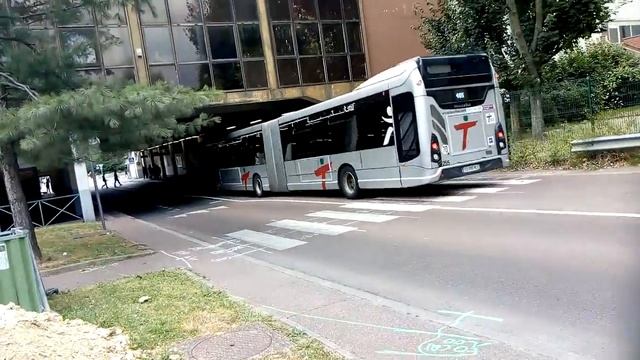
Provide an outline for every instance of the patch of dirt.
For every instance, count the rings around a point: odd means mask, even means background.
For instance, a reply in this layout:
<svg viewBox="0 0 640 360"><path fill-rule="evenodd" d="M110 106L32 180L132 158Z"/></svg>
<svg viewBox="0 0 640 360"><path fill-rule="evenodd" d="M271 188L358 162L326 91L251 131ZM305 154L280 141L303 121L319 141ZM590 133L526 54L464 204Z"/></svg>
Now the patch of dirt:
<svg viewBox="0 0 640 360"><path fill-rule="evenodd" d="M58 314L54 312L37 313L25 311L18 306L10 303L9 305L0 305L0 359L4 360L23 359L67 359L116 360L132 360L137 358L139 354L129 349L129 339L118 329L104 329L81 320L65 320Z"/></svg>

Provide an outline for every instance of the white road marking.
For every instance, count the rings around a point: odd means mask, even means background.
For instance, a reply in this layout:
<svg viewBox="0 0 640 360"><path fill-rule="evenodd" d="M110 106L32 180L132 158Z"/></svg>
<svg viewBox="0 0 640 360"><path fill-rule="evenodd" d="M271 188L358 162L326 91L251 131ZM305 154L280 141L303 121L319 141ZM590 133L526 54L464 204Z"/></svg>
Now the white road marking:
<svg viewBox="0 0 640 360"><path fill-rule="evenodd" d="M192 242L201 246L212 246L212 244L183 234L173 230L162 227L153 223L148 222L144 220L133 218L137 221L157 230L165 232L182 239Z"/></svg>
<svg viewBox="0 0 640 360"><path fill-rule="evenodd" d="M270 199L237 199L221 197L197 196L188 196L194 198L199 198L213 200L225 201L242 203L259 202L273 202L296 203L314 204L337 205L344 205L344 202L327 201L313 200L308 200L288 199L284 198Z"/></svg>
<svg viewBox="0 0 640 360"><path fill-rule="evenodd" d="M346 220L360 221L367 222L380 223L396 219L398 218L398 216L384 215L365 213L339 212L340 211L321 211L312 213L305 215L312 217L319 217L335 219Z"/></svg>
<svg viewBox="0 0 640 360"><path fill-rule="evenodd" d="M430 198L428 197L423 200L434 202L455 202L457 203L466 201L471 200L476 198L476 196L468 196L453 195L449 196L442 196Z"/></svg>
<svg viewBox="0 0 640 360"><path fill-rule="evenodd" d="M232 238L255 244L277 250L284 250L306 244L306 242L282 237L260 232L245 229L235 232L227 234L225 235Z"/></svg>
<svg viewBox="0 0 640 360"><path fill-rule="evenodd" d="M479 185L483 184L496 185L526 185L534 183L541 181L541 179L520 179L498 180L499 179L493 180L490 179L486 180L455 180L445 181L441 184L458 185Z"/></svg>
<svg viewBox="0 0 640 360"><path fill-rule="evenodd" d="M267 225L296 231L333 236L339 235L347 232L357 230L357 228L353 227L338 225L332 225L324 223L309 222L286 219L267 224Z"/></svg>
<svg viewBox="0 0 640 360"><path fill-rule="evenodd" d="M172 218L185 218L188 216L185 214L182 214L178 215L172 216Z"/></svg>
<svg viewBox="0 0 640 360"><path fill-rule="evenodd" d="M490 212L517 213L529 213L534 214L557 215L583 216L604 217L636 218L640 218L640 213L627 213L605 212L576 211L556 210L521 209L494 208L452 207L438 206L433 209L460 211Z"/></svg>
<svg viewBox="0 0 640 360"><path fill-rule="evenodd" d="M229 207L225 206L218 206L216 207L209 208L206 210L215 210L226 209Z"/></svg>
<svg viewBox="0 0 640 360"><path fill-rule="evenodd" d="M343 208L356 209L378 210L383 211L389 211L412 212L423 212L434 207L430 205L404 204L393 203L373 202L355 202L342 206Z"/></svg>
<svg viewBox="0 0 640 360"><path fill-rule="evenodd" d="M195 211L187 212L186 215L198 214L207 213L209 212L206 210L197 210Z"/></svg>
<svg viewBox="0 0 640 360"><path fill-rule="evenodd" d="M469 189L462 192L468 193L483 194L492 194L500 192L509 189L505 187L480 187L478 188Z"/></svg>

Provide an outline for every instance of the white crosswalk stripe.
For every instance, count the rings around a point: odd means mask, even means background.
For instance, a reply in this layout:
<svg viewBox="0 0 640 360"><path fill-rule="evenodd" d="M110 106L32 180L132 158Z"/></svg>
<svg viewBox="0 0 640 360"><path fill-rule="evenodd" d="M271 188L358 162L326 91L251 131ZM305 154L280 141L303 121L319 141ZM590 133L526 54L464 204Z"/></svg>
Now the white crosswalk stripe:
<svg viewBox="0 0 640 360"><path fill-rule="evenodd" d="M318 217L335 219L367 222L380 223L396 219L400 216L384 215L379 214L359 213L348 212L332 211L320 211L315 213L306 214L306 216L313 217Z"/></svg>
<svg viewBox="0 0 640 360"><path fill-rule="evenodd" d="M341 207L345 208L354 209L371 210L388 211L411 212L421 212L434 208L430 205L406 204L391 203L379 202L356 202L354 203L350 203Z"/></svg>
<svg viewBox="0 0 640 360"><path fill-rule="evenodd" d="M477 187L479 188L474 188L463 191L466 193L483 194L492 194L500 192L509 189L505 187Z"/></svg>
<svg viewBox="0 0 640 360"><path fill-rule="evenodd" d="M273 235L246 229L227 234L226 236L239 240L270 248L276 250L286 250L298 246L306 244L306 242Z"/></svg>
<svg viewBox="0 0 640 360"><path fill-rule="evenodd" d="M311 222L287 219L273 222L266 225L280 228L316 234L335 236L351 231L358 230L356 227Z"/></svg>

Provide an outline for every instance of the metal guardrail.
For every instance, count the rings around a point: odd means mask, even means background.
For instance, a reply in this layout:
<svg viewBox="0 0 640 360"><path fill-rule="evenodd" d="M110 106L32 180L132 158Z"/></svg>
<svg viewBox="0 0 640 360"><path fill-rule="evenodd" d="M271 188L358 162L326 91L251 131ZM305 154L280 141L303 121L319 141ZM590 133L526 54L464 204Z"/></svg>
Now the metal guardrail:
<svg viewBox="0 0 640 360"><path fill-rule="evenodd" d="M77 201L79 201L79 197L78 193L73 195L70 195L55 197L28 202L30 212L34 226L39 227L45 227L51 224L62 215L64 214L74 220L83 220L82 216L80 216L72 212L69 208ZM0 214L7 214L12 217L10 205L0 206ZM14 225L14 222L6 229L8 230L12 229ZM55 204L54 202L60 202L60 204Z"/></svg>
<svg viewBox="0 0 640 360"><path fill-rule="evenodd" d="M610 136L599 137L590 139L571 141L572 152L592 152L596 151L619 150L633 148L640 148L640 133L627 135Z"/></svg>

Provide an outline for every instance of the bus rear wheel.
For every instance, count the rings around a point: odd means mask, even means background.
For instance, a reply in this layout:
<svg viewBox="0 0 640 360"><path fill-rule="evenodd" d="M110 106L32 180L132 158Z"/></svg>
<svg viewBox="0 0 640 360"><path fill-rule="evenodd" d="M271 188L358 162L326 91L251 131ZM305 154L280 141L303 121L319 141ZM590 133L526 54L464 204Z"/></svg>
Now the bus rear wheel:
<svg viewBox="0 0 640 360"><path fill-rule="evenodd" d="M339 185L340 189L345 197L349 199L355 199L359 197L360 193L360 189L357 176L355 170L350 166L345 166L340 170L339 177Z"/></svg>
<svg viewBox="0 0 640 360"><path fill-rule="evenodd" d="M254 195L259 198L264 196L264 193L263 184L260 176L256 174L253 178L253 187Z"/></svg>

